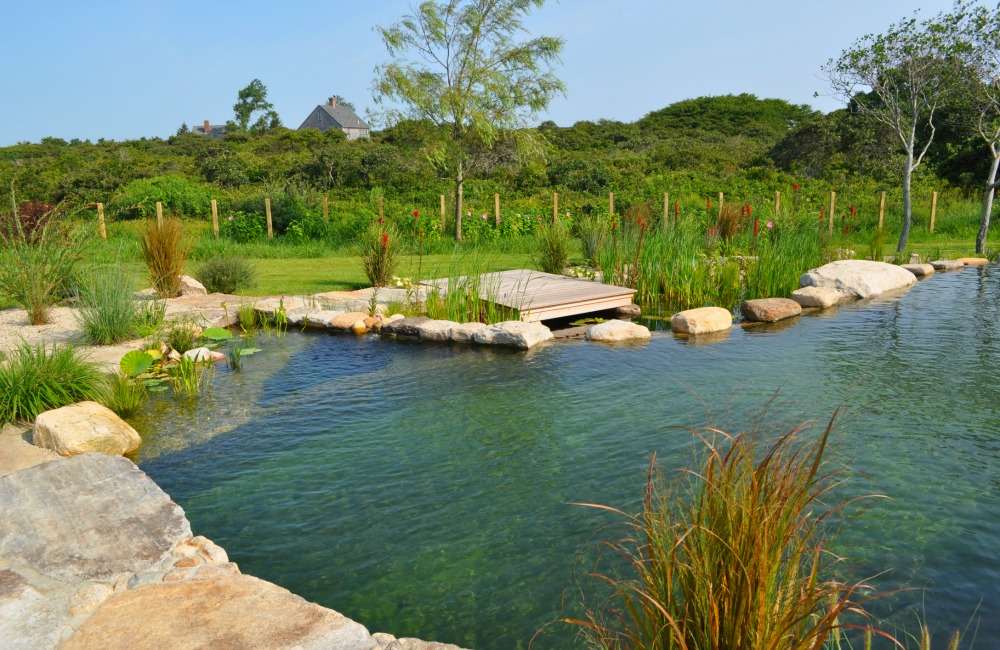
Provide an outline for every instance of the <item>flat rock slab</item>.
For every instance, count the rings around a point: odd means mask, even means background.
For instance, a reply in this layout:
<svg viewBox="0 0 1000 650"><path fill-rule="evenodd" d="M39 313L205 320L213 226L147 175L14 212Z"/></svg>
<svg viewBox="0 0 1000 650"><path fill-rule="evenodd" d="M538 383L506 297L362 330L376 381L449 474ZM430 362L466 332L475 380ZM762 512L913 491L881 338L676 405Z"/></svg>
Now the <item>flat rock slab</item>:
<svg viewBox="0 0 1000 650"><path fill-rule="evenodd" d="M802 310L801 304L793 300L784 298L766 298L744 301L740 307L741 314L748 320L755 322L774 322L800 315Z"/></svg>
<svg viewBox="0 0 1000 650"><path fill-rule="evenodd" d="M651 338L649 329L639 324L613 319L598 324L588 329L585 335L586 340L597 342L610 342L608 343L643 340L647 340Z"/></svg>
<svg viewBox="0 0 1000 650"><path fill-rule="evenodd" d="M901 267L912 273L919 278L924 278L934 274L936 269L930 264L917 263L915 264L905 264Z"/></svg>
<svg viewBox="0 0 1000 650"><path fill-rule="evenodd" d="M476 332L486 327L486 324L478 322L468 322L470 323L453 324L448 333L450 341L454 343L471 343Z"/></svg>
<svg viewBox="0 0 1000 650"><path fill-rule="evenodd" d="M863 260L839 260L809 271L800 277L800 289L811 286L836 290L846 299L865 299L908 287L916 282L916 277L910 272L895 265L882 262Z"/></svg>
<svg viewBox="0 0 1000 650"><path fill-rule="evenodd" d="M92 401L85 401L44 412L37 416L34 424L33 443L37 446L51 450L62 456L68 456L92 452L116 455L121 455L138 449L141 444L141 439L137 431L107 407ZM202 348L207 355L209 350Z"/></svg>
<svg viewBox="0 0 1000 650"><path fill-rule="evenodd" d="M55 648L62 639L72 631L69 618L61 611L57 604L38 591L21 575L8 569L0 570L0 639L5 650L33 650Z"/></svg>
<svg viewBox="0 0 1000 650"><path fill-rule="evenodd" d="M145 474L124 457L89 453L49 462L0 478L0 558L9 565L26 566L39 573L68 582L109 579L118 574L154 570L167 558L176 543L191 536L191 530L182 510Z"/></svg>
<svg viewBox="0 0 1000 650"><path fill-rule="evenodd" d="M682 311L674 314L671 319L671 329L678 333L695 335L730 330L732 326L732 315L728 310L718 307L704 307Z"/></svg>
<svg viewBox="0 0 1000 650"><path fill-rule="evenodd" d="M50 450L38 447L30 443L30 428L25 426L16 426L8 423L0 432L0 477L47 462L61 458L58 454Z"/></svg>
<svg viewBox="0 0 1000 650"><path fill-rule="evenodd" d="M418 326L419 336L421 340L436 342L448 342L450 339L450 332L452 328L459 325L458 323L446 320L430 320Z"/></svg>
<svg viewBox="0 0 1000 650"><path fill-rule="evenodd" d="M289 327L302 328L309 328L322 329L326 328L333 319L344 314L344 312L339 310L319 310L299 309L287 314Z"/></svg>
<svg viewBox="0 0 1000 650"><path fill-rule="evenodd" d="M956 261L962 262L964 266L984 266L990 263L987 258L973 257L961 257Z"/></svg>
<svg viewBox="0 0 1000 650"><path fill-rule="evenodd" d="M397 638L390 634L384 633L376 633L371 636L379 650L464 650L456 645L410 638Z"/></svg>
<svg viewBox="0 0 1000 650"><path fill-rule="evenodd" d="M416 338L420 336L420 327L431 320L429 317L415 317L395 319L391 316L389 321L385 322L381 329L382 333L405 337L411 337Z"/></svg>
<svg viewBox="0 0 1000 650"><path fill-rule="evenodd" d="M61 650L104 650L108 648L129 648L135 650L161 650L199 648L237 649L252 648L316 650L367 650L373 646L372 638L363 626L332 610L310 603L282 588L250 576L238 575L151 585L127 591L106 602L61 646Z"/></svg>
<svg viewBox="0 0 1000 650"><path fill-rule="evenodd" d="M965 264L959 260L935 260L930 263L935 270L940 271L954 271L964 269Z"/></svg>
<svg viewBox="0 0 1000 650"><path fill-rule="evenodd" d="M825 309L837 304L844 299L843 295L838 291L833 289L810 286L796 290L791 294L791 298L803 308L818 308Z"/></svg>
<svg viewBox="0 0 1000 650"><path fill-rule="evenodd" d="M477 330L473 336L473 341L478 344L511 347L522 349L529 349L538 344L553 339L552 330L537 322L505 321Z"/></svg>

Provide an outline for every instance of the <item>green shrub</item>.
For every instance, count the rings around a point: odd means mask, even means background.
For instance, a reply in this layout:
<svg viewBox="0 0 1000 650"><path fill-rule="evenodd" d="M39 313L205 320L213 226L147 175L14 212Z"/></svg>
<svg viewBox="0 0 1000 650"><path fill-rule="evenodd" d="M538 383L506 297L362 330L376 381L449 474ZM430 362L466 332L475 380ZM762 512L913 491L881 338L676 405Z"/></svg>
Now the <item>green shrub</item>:
<svg viewBox="0 0 1000 650"><path fill-rule="evenodd" d="M81 255L86 238L82 230L71 227L62 222L51 220L30 234L19 228L7 234L0 234L0 295L28 312L29 322L34 326L48 321L48 310L68 289Z"/></svg>
<svg viewBox="0 0 1000 650"><path fill-rule="evenodd" d="M6 363L0 366L0 424L17 420L32 421L39 413L84 400L100 400L105 393L106 381L96 365L86 360L76 348L68 345L55 345L48 351L41 342L33 346L22 342L9 356Z"/></svg>
<svg viewBox="0 0 1000 650"><path fill-rule="evenodd" d="M245 259L241 257L214 257L203 264L198 270L197 277L210 293L219 292L229 294L235 293L239 290L253 286L256 274L253 266Z"/></svg>
<svg viewBox="0 0 1000 650"><path fill-rule="evenodd" d="M92 269L80 292L81 305L77 317L87 342L98 345L109 345L133 338L138 335L139 315L139 308L133 296L134 278L120 266L116 264L105 268Z"/></svg>
<svg viewBox="0 0 1000 650"><path fill-rule="evenodd" d="M171 298L179 295L180 279L188 252L188 245L185 241L183 225L176 219L167 219L159 226L156 221L150 220L140 235L140 248L141 256L150 272L152 284L161 298Z"/></svg>
<svg viewBox="0 0 1000 650"><path fill-rule="evenodd" d="M234 211L221 220L220 227L220 235L235 242L246 243L263 240L266 233L266 219L264 215L253 212L247 213L240 211Z"/></svg>
<svg viewBox="0 0 1000 650"><path fill-rule="evenodd" d="M535 262L543 272L561 274L568 265L572 244L572 240L568 228L561 222L556 222L550 226L540 230L537 236L538 247Z"/></svg>
<svg viewBox="0 0 1000 650"><path fill-rule="evenodd" d="M178 176L167 175L158 177L134 180L122 188L120 197L109 207L113 213L126 218L149 217L156 215L155 204L159 201L166 213L178 216L201 217L207 216L210 211L211 195L207 187Z"/></svg>

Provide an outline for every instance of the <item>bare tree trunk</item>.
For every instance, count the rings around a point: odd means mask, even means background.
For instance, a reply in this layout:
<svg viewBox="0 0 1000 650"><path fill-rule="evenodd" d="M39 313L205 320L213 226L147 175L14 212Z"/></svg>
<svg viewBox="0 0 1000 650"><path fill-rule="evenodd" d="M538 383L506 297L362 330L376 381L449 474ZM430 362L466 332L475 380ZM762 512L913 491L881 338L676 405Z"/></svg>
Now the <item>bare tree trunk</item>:
<svg viewBox="0 0 1000 650"><path fill-rule="evenodd" d="M987 182L980 228L976 240L976 253L980 255L984 254L985 250L985 243L990 224L993 200L996 189L996 178L1000 164L1000 153L996 153L993 158Z"/></svg>
<svg viewBox="0 0 1000 650"><path fill-rule="evenodd" d="M913 154L912 149L907 152L906 165L904 173L902 190L903 202L903 222L899 241L897 247L896 252L901 253L905 250L907 243L911 225L912 208L911 203L911 186L913 167Z"/></svg>
<svg viewBox="0 0 1000 650"><path fill-rule="evenodd" d="M463 185L464 181L463 170L463 164L459 159L456 177L455 224L455 237L457 241L461 241L462 239L463 194Z"/></svg>

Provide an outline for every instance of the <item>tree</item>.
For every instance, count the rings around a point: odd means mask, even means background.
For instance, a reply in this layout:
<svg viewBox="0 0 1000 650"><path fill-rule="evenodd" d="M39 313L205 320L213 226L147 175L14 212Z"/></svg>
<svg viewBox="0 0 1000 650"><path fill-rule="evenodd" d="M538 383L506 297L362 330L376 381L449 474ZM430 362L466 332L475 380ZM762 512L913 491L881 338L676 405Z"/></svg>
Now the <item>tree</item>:
<svg viewBox="0 0 1000 650"><path fill-rule="evenodd" d="M179 136L189 132L189 128L186 122L182 122L181 126L178 128L175 135Z"/></svg>
<svg viewBox="0 0 1000 650"><path fill-rule="evenodd" d="M267 89L259 79L254 79L244 88L238 92L238 100L234 106L235 122L229 122L228 126L255 133L263 133L281 126L280 118L274 109L273 104L267 101ZM256 120L251 124L254 114L259 114Z"/></svg>
<svg viewBox="0 0 1000 650"><path fill-rule="evenodd" d="M964 25L963 36L967 37L971 46L971 67L974 72L972 102L976 109L975 131L984 140L991 155L991 159L986 181L983 208L980 227L976 240L976 254L983 254L990 223L994 194L1000 184L997 180L998 167L1000 167L1000 5L991 11L985 7L977 7Z"/></svg>
<svg viewBox="0 0 1000 650"><path fill-rule="evenodd" d="M414 15L407 15L389 28L377 27L392 60L376 69L374 88L376 104L384 107L383 115L391 125L407 117L427 121L436 126L437 138L429 152L431 159L455 181L455 238L461 240L463 185L470 158L476 149L490 148L501 136L518 137L523 151L531 146L530 134L516 131L547 106L555 95L564 92L564 85L550 72L563 46L563 39L544 36L518 42L519 33L526 31L522 22L533 7L541 7L545 0L428 0L419 5Z"/></svg>
<svg viewBox="0 0 1000 650"><path fill-rule="evenodd" d="M905 155L903 171L903 224L896 252L905 250L911 225L911 188L912 172L922 163L935 134L934 116L959 78L956 41L957 23L962 17L961 8L953 14L939 15L937 20L926 20L918 23L916 17L903 20L891 26L885 34L864 36L856 41L836 60L830 59L823 68L836 95L840 96L852 109L869 116L890 128ZM871 92L858 92L866 88Z"/></svg>

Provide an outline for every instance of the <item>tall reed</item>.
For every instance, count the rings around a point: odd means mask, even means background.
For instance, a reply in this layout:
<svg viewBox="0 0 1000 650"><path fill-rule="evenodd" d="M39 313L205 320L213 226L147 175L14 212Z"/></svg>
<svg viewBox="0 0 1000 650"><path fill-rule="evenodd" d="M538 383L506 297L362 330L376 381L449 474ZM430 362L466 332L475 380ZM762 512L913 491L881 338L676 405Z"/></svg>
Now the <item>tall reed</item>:
<svg viewBox="0 0 1000 650"><path fill-rule="evenodd" d="M140 235L140 250L141 256L150 273L152 283L160 298L171 298L179 295L180 279L189 250L189 246L184 237L184 227L178 219L168 218L160 225L155 221L149 220Z"/></svg>
<svg viewBox="0 0 1000 650"><path fill-rule="evenodd" d="M633 516L606 506L582 504L615 512L624 519L624 534L604 543L611 553L591 576L611 587L612 595L583 619L564 619L580 628L590 647L670 650L686 648L744 648L749 650L819 648L846 629L862 629L886 637L890 636L869 626L863 605L878 596L863 582L841 581L833 576L844 560L828 554L823 545L826 521L848 503L831 501L831 491L843 481L836 471L827 472L823 459L836 414L815 442L804 438L805 426L798 426L768 446L753 432L733 436L712 428L696 431L707 453L699 470L686 470L672 487L665 486L652 461L639 514ZM626 575L618 578L608 565L608 558L626 561Z"/></svg>

